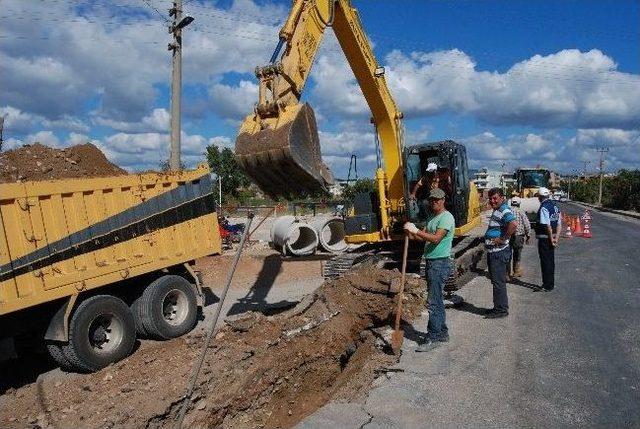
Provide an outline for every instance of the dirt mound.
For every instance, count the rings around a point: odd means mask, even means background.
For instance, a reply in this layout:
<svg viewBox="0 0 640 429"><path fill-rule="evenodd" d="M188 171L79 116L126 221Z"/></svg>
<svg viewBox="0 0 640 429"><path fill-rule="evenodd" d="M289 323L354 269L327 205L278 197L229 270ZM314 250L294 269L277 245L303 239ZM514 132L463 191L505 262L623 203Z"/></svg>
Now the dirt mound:
<svg viewBox="0 0 640 429"><path fill-rule="evenodd" d="M9 182L46 180L68 178L77 178L98 177L114 175L127 174L125 170L111 163L97 147L90 143L73 146L63 149L56 149L37 143L31 145L25 145L19 148L0 153L0 183Z"/></svg>
<svg viewBox="0 0 640 429"><path fill-rule="evenodd" d="M281 427L291 427L332 399L355 400L366 393L379 370L393 364L396 359L390 352L388 340L395 304L398 273L366 267L345 277L324 284L292 309L271 317L256 313L248 313L226 320L226 326L219 331L207 355L183 427ZM164 428L174 427L184 393L204 340L201 336L152 344L124 361L95 374L83 375L62 381L45 380L6 394L0 416L3 427L24 427L28 424L44 427L133 427ZM422 285L417 281L407 284L405 320L410 320L423 308Z"/></svg>

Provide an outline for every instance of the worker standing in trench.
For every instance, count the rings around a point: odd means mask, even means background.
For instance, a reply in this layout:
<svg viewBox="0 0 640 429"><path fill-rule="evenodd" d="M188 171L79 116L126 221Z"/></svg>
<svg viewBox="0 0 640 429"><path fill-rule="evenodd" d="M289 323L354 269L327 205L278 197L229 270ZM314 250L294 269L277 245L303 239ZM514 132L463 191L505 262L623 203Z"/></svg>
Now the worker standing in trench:
<svg viewBox="0 0 640 429"><path fill-rule="evenodd" d="M430 350L440 343L449 341L448 329L446 323L446 317L443 296L443 290L446 282L453 270L453 261L451 257L451 252L455 226L454 216L445 207L445 193L442 189L436 188L429 191L428 200L430 209L426 225L426 230L420 230L411 222L405 223L404 228L410 239L425 241L424 255L426 260L426 275L428 290L429 317L425 341L420 344L416 350L418 352L425 352Z"/></svg>

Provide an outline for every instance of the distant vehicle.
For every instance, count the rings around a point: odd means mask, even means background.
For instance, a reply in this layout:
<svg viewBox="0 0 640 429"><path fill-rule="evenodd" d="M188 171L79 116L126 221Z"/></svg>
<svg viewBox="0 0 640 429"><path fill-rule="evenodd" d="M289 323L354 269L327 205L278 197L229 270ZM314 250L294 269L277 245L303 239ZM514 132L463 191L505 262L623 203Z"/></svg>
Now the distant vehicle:
<svg viewBox="0 0 640 429"><path fill-rule="evenodd" d="M566 201L567 199L566 193L565 192L561 190L558 190L553 193L553 199L557 201Z"/></svg>
<svg viewBox="0 0 640 429"><path fill-rule="evenodd" d="M514 174L516 181L516 188L515 195L521 199L521 208L527 215L532 222L536 220L537 212L540 205L536 195L540 187L549 187L551 172L545 168L518 168Z"/></svg>

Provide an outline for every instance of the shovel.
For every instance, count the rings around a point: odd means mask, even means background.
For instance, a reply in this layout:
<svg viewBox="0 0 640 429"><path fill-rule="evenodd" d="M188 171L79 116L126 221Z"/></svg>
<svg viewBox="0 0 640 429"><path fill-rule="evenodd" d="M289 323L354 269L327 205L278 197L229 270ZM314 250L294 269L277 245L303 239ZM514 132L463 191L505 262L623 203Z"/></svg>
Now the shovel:
<svg viewBox="0 0 640 429"><path fill-rule="evenodd" d="M394 330L391 340L391 346L394 354L398 355L400 352L404 337L404 331L400 329L401 319L402 315L403 295L405 283L406 268L409 242L409 237L405 234L404 243L402 265L402 271L400 287L397 296L398 298Z"/></svg>

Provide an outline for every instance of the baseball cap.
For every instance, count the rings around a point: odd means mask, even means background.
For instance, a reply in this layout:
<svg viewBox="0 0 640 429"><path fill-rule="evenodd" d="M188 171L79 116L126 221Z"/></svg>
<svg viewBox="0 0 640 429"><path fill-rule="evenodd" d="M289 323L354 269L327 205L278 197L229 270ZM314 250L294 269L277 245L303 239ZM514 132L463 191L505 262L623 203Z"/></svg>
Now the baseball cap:
<svg viewBox="0 0 640 429"><path fill-rule="evenodd" d="M540 187L536 195L543 196L548 196L550 195L550 191L548 188L544 187Z"/></svg>
<svg viewBox="0 0 640 429"><path fill-rule="evenodd" d="M441 189L439 188L435 188L430 191L428 198L431 199L444 199L446 196L445 192Z"/></svg>
<svg viewBox="0 0 640 429"><path fill-rule="evenodd" d="M437 168L438 168L436 163L430 163L427 165L426 172L432 172L437 170Z"/></svg>

